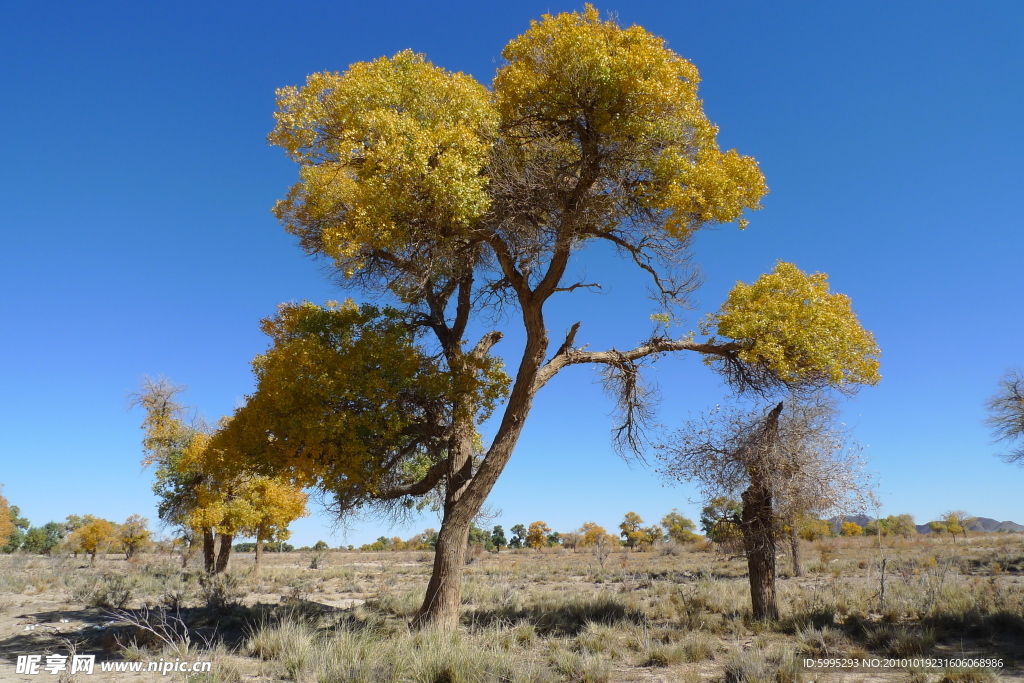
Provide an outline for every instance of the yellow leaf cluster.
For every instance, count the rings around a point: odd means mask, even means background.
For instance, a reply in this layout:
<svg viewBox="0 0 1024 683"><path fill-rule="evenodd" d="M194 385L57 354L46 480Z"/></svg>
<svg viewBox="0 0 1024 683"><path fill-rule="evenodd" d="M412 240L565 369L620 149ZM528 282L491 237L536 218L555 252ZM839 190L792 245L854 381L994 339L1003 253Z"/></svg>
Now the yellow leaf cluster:
<svg viewBox="0 0 1024 683"><path fill-rule="evenodd" d="M617 543L618 539L607 532L605 528L593 522L585 522L580 529L581 539L579 543L580 547L585 547L597 545L602 539L611 538L613 543Z"/></svg>
<svg viewBox="0 0 1024 683"><path fill-rule="evenodd" d="M178 466L189 471L202 473L203 477L194 494L193 503L187 513L186 522L193 530L213 529L219 533L258 535L266 541L286 533L287 524L306 514L307 493L283 476L270 477L250 473L239 467L240 459L228 449L212 447L217 436L198 432L184 450ZM221 424L221 430L225 429L231 422L226 420Z"/></svg>
<svg viewBox="0 0 1024 683"><path fill-rule="evenodd" d="M240 476L236 481L204 489L199 496L199 505L192 510L189 520L192 527L197 530L211 528L219 533L255 536L261 540L285 540L288 536L287 526L295 520L308 514L306 508L308 496L301 488L281 477L269 477L257 475Z"/></svg>
<svg viewBox="0 0 1024 683"><path fill-rule="evenodd" d="M493 208L531 214L529 239L539 239L570 201L579 221L604 231L641 214L657 216L658 230L682 240L703 224L740 220L744 209L757 209L768 188L755 159L718 148L716 127L707 119L696 91L700 80L696 67L665 46L664 40L637 26L622 28L588 5L583 12L546 15L504 49L504 59L490 90L466 74L447 72L411 51L351 65L347 71L311 74L304 86L279 89L275 128L268 138L300 165L300 180L273 211L308 252L329 255L347 278L357 274L383 253L415 260L415 268L440 269L450 255L472 253L467 247L509 227L507 217ZM536 192L571 192L577 187L588 196L537 201Z"/></svg>
<svg viewBox="0 0 1024 683"><path fill-rule="evenodd" d="M794 385L810 382L840 387L856 384L875 385L879 380L879 349L872 334L862 327L846 295L830 292L825 273L805 274L792 264L780 261L772 272L761 276L752 284L737 283L718 313L711 316L706 326L714 326L718 335L741 343L739 357L743 362L766 368L786 383ZM717 359L706 357L705 362L715 364Z"/></svg>
<svg viewBox="0 0 1024 683"><path fill-rule="evenodd" d="M215 434L212 448L223 469L245 467L256 461L265 473L284 473L301 485L323 485L336 491L359 489L371 495L379 490L385 480L401 476L404 464L414 474L418 463L395 458L415 437L412 427L440 420L458 396L471 396L470 402L482 420L506 394L509 380L496 359L469 362L464 372L445 371L415 343L414 329L403 322L397 311L346 302L322 307L307 302L281 305L277 315L264 321L263 328L273 341L267 353L254 359L257 389L226 427ZM402 457L415 459L419 452L414 450Z"/></svg>
<svg viewBox="0 0 1024 683"><path fill-rule="evenodd" d="M847 521L842 524L841 529L841 534L844 536L859 536L863 535L863 528L858 524L851 521Z"/></svg>
<svg viewBox="0 0 1024 683"><path fill-rule="evenodd" d="M551 534L551 530L545 522L541 521L537 521L530 524L525 540L527 546L534 549L540 549L547 545L548 536Z"/></svg>
<svg viewBox="0 0 1024 683"><path fill-rule="evenodd" d="M88 553L94 554L102 550L115 540L117 530L114 524L104 519L87 516L88 522L73 532L69 538L69 545Z"/></svg>
<svg viewBox="0 0 1024 683"><path fill-rule="evenodd" d="M11 510L8 502L2 493L2 485L0 485L0 543L6 545L9 538L15 529L14 524L11 518Z"/></svg>
<svg viewBox="0 0 1024 683"><path fill-rule="evenodd" d="M597 10L588 4L583 12L546 15L525 33L509 43L502 54L509 64L500 69L494 83L495 99L505 128L528 125L540 133L558 137L569 131L583 154L588 144L597 146L610 172L635 183L635 197L643 206L666 213L664 229L680 239L701 223L737 221L744 208L756 209L768 188L755 160L732 151L722 152L716 144L717 128L706 117L696 91L700 80L696 67L666 47L664 40L637 26L622 29L613 20L602 21Z"/></svg>
<svg viewBox="0 0 1024 683"><path fill-rule="evenodd" d="M391 57L353 64L345 73L317 73L309 77L304 88L289 87L278 90L277 124L269 139L282 147L301 165L301 181L275 208L276 215L297 235L315 224L325 251L346 270L356 267L362 249L404 250L411 241L450 239L473 224L488 209L487 180L482 173L496 121L488 90L469 76L436 67L408 49Z"/></svg>

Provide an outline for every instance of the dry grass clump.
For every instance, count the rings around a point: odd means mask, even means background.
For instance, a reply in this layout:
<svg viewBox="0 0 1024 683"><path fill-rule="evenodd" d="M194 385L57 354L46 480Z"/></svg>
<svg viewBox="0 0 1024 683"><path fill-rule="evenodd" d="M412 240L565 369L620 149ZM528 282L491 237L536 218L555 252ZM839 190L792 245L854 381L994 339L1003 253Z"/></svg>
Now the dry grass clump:
<svg viewBox="0 0 1024 683"><path fill-rule="evenodd" d="M790 647L782 645L767 647L751 647L747 649L736 648L725 655L723 683L800 683L803 679L803 673L798 663L795 651Z"/></svg>
<svg viewBox="0 0 1024 683"><path fill-rule="evenodd" d="M960 669L954 670L946 669L937 683L995 683L999 677L995 672L989 669Z"/></svg>
<svg viewBox="0 0 1024 683"><path fill-rule="evenodd" d="M555 672L565 680L575 683L607 683L610 677L611 669L610 663L603 659L599 655L580 653L555 646L548 658Z"/></svg>
<svg viewBox="0 0 1024 683"><path fill-rule="evenodd" d="M798 650L800 654L816 658L840 658L845 654L851 643L847 635L837 628L828 626L823 626L819 628L809 627L798 630L795 635Z"/></svg>
<svg viewBox="0 0 1024 683"><path fill-rule="evenodd" d="M390 682L395 681L421 681L425 683L484 683L504 681L511 683L545 683L551 680L550 671L535 662L525 649L509 645L516 640L501 639L497 634L442 633L435 631L395 633L385 635L366 625L353 622L330 629L318 629L309 624L287 619L271 624L265 624L256 629L245 645L246 652L267 662L262 675L283 677L293 680ZM574 668L566 659L558 659L560 663L576 672L574 680L608 680L586 677L593 667L586 664Z"/></svg>
<svg viewBox="0 0 1024 683"><path fill-rule="evenodd" d="M716 653L721 647L721 641L715 637L702 631L694 631L686 634L681 640L675 640L670 637L666 640L652 642L646 650L646 658L643 663L644 666L663 667L670 667L685 663L698 663L714 659Z"/></svg>

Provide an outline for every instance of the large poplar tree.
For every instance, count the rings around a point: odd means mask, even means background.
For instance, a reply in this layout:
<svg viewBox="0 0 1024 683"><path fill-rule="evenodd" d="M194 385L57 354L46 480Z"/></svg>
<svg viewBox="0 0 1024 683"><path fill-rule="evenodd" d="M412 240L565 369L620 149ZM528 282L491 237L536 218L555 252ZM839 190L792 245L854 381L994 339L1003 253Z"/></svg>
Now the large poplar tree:
<svg viewBox="0 0 1024 683"><path fill-rule="evenodd" d="M545 16L507 46L492 87L433 65L412 51L353 65L344 73L314 73L303 86L278 91L277 125L269 139L299 165L299 180L274 212L307 253L330 261L344 286L392 302L392 307L290 305L264 324L274 344L256 363L257 390L226 431L246 443L228 450L250 454L258 469L291 471L296 479L334 493L340 511L370 504L393 506L430 491L440 491L444 509L432 574L415 624L451 628L457 623L469 526L512 455L537 392L565 367L579 363L599 365L620 403L615 442L626 450L642 448L642 422L648 414L640 374L642 364L669 352L699 354L738 389L769 390L793 384L850 384L877 380L877 348L848 308L806 299L801 286L813 279L786 265L786 287L768 293L778 305L763 316L740 299L697 339L657 332L629 350L590 351L578 345L580 322L552 347L544 312L552 297L597 286L566 275L570 259L591 245L606 244L650 277L660 314L671 320L699 281L690 261L691 238L703 226L744 221L743 211L756 209L768 188L754 159L721 149L697 94L698 70L641 27L622 28L589 6L582 12ZM526 341L506 376L493 352L503 332L479 328L504 317L522 330ZM481 444L476 426L494 409L497 417L489 443Z"/></svg>

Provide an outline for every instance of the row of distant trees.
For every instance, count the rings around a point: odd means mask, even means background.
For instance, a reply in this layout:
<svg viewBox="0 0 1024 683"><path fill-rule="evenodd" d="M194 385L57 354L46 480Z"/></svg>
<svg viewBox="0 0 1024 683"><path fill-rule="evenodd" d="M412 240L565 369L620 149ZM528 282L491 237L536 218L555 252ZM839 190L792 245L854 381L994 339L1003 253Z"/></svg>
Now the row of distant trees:
<svg viewBox="0 0 1024 683"><path fill-rule="evenodd" d="M700 526L703 536L696 533L697 525L675 510L664 516L658 525L644 526L644 520L634 511L627 512L619 526L618 537L594 522L586 522L578 528L567 532L552 531L544 521L513 525L508 536L502 525L495 525L491 531L472 525L467 541L469 546L495 552L507 549L562 547L574 552L578 549L623 547L632 550L644 551L665 543L690 543L705 539L718 543L742 540L741 526L734 521L742 515L742 503L726 497L715 497L701 509ZM54 551L89 554L94 562L96 553L123 552L128 558L155 547L146 518L134 514L121 524L90 515L71 515L63 522L52 521L35 527L0 494L0 552L9 553L19 551L46 555ZM806 516L796 521L798 537L811 542L835 536L898 536L907 538L919 534L913 515L901 514L869 521L864 527L852 521L836 522ZM382 537L360 547L360 551L414 550L432 551L437 541L437 530L428 528L407 539ZM976 519L963 511L950 511L928 525L932 533L966 537L969 529ZM278 540L264 543L261 549L287 553L296 549L293 545ZM169 550L177 549L189 558L190 539L180 537L169 542ZM257 548L257 542L234 543L235 552L254 552ZM327 550L329 545L319 540L315 546L299 550Z"/></svg>
<svg viewBox="0 0 1024 683"><path fill-rule="evenodd" d="M49 554L54 552L81 553L88 554L94 564L97 554L112 552L124 553L128 560L139 553L149 550L153 545L147 519L139 515L132 515L121 524L91 515L69 515L64 522L51 521L41 526L32 526L28 519L22 516L19 507L10 505L5 497L0 493L0 553L24 552L38 554Z"/></svg>
<svg viewBox="0 0 1024 683"><path fill-rule="evenodd" d="M553 531L545 521L535 521L529 525L517 524L511 527L508 534L502 525L495 525L490 532L472 524L467 539L468 546L498 553L503 549L543 548L560 546L574 551L578 548L595 547L626 547L630 549L644 549L666 541L691 542L701 538L694 532L695 524L681 515L676 509L662 518L660 525L644 527L642 518L636 512L628 512L619 526L620 532L619 536L610 533L603 527L594 522L586 522L578 528L567 532ZM407 539L380 537L375 542L363 545L358 549L366 551L401 550L434 550L437 540L437 531L429 528Z"/></svg>
<svg viewBox="0 0 1024 683"><path fill-rule="evenodd" d="M542 520L529 525L517 524L511 527L508 535L502 525L495 525L491 532L472 525L467 545L493 552L510 549L561 547L570 550L599 547L623 547L630 550L645 551L666 543L688 543L705 540L723 544L742 540L742 526L734 521L742 515L742 503L726 497L715 497L701 509L700 530L703 535L697 533L697 524L674 510L663 517L658 525L644 526L644 520L635 512L627 512L619 526L620 532L617 537L595 522L587 522L577 529L567 532L555 532ZM796 519L796 534L803 540L814 541L837 536L896 536L908 538L919 534L913 515L901 514L870 521L863 526L852 521L839 522L807 516ZM363 551L433 550L437 536L436 530L429 528L407 539L382 537L358 548ZM944 513L940 520L929 522L931 532L965 537L975 518L962 511ZM779 533L788 533L790 529L784 528Z"/></svg>

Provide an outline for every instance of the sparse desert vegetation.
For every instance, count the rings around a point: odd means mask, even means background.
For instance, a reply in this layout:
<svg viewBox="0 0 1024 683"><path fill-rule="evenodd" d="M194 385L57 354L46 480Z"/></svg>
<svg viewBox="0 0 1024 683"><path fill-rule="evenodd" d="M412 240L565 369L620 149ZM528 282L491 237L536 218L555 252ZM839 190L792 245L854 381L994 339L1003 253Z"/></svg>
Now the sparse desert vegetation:
<svg viewBox="0 0 1024 683"><path fill-rule="evenodd" d="M99 660L151 661L175 658L213 661L211 673L182 675L186 680L411 681L432 683L490 681L790 681L822 679L801 669L803 658L884 657L979 657L1003 659L1002 679L1014 676L1024 655L1024 538L1016 534L974 534L957 544L942 536L868 538L839 537L804 543L805 577L794 578L783 572L779 587L779 622L753 620L744 560L718 552L710 543L667 544L643 553L617 548L602 564L592 548L573 552L561 547L470 554L460 624L454 632L409 629L431 573L431 551L269 553L257 574L249 554L237 554L226 574L210 575L165 554L100 557L94 566L79 556L0 555L0 646L5 657L29 652L94 653ZM900 668L904 680L994 680L994 671L949 671Z"/></svg>
<svg viewBox="0 0 1024 683"><path fill-rule="evenodd" d="M116 679L144 662L184 680L412 683L790 682L902 677L915 683L965 683L1020 676L1024 627L1024 526L1007 521L1020 494L966 455L989 436L1005 462L1024 464L1024 372L1007 369L986 402L977 383L1017 351L1013 343L962 348L975 328L1018 340L1014 273L1021 231L994 232L1017 207L995 207L1017 191L1016 126L993 127L995 111L1017 121L1016 82L987 86L986 74L1016 73L1006 53L992 52L987 72L973 57L1000 42L968 21L1014 26L1005 16L967 11L944 25L872 11L859 28L845 9L823 23L818 11L697 21L701 6L650 14L674 39L594 6L541 15L502 47L469 5L416 32L442 41L446 66L434 63L397 27L417 15L409 2L377 37L349 9L279 13L264 36L242 33L260 7L221 30L250 54L226 63L210 21L145 22L176 38L171 46L108 17L60 39L67 15L30 22L48 29L12 49L21 69L72 45L75 50L6 90L30 93L9 148L23 146L11 223L44 262L13 258L17 325L9 353L11 432L0 490L0 678L46 675L63 683L83 678L65 659L99 658L98 679ZM199 400L222 417L207 420L168 377L143 377L127 400L141 419L141 453L155 501L135 498L138 480L124 479L124 424L96 411L146 367L199 377ZM253 120L248 105L221 119L230 101L253 102L257 90L276 99L267 141L289 160L294 177L286 188L277 169L259 181L242 153L217 149ZM264 233L224 227L259 224L236 211L266 201L270 182L279 189L272 213L303 255L317 260L333 289L301 282ZM300 523L312 499L350 529L367 518L403 526L434 512L437 524L405 540L360 529L354 545L333 550ZM628 464L653 464L666 491L605 465L591 435L609 428L575 383L588 367L611 402L610 444ZM883 381L876 327L889 346L898 388L854 417L844 400ZM728 224L744 230L770 190L755 151L787 189L746 241L708 234ZM348 30L283 48L290 37L328 24L334 12ZM673 507L686 483L696 485L700 527ZM877 477L853 437L856 427L882 446ZM696 62L726 42L704 91ZM686 356L717 380L714 387L675 368ZM286 56L324 41L331 51L284 66ZM101 198L43 227L74 196ZM911 514L881 516L882 501L934 518L917 526ZM243 318L267 337L258 351L240 330ZM887 44L914 58L905 73ZM771 63L781 45L796 71ZM766 36L761 45L741 37L749 25ZM207 205L170 218L191 197ZM957 34L974 36L971 49L947 41ZM986 157L1009 149L1003 169ZM969 511L931 507L955 499ZM89 50L77 36L110 43ZM251 358L251 379L234 373ZM71 62L74 88L60 85Z"/></svg>

